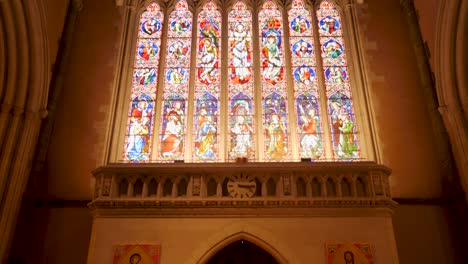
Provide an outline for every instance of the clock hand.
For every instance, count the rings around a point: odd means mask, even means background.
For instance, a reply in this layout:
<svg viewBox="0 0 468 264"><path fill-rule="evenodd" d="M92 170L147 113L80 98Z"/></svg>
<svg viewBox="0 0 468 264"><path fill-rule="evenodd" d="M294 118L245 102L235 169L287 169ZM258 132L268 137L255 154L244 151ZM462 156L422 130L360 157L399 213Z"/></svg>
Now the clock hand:
<svg viewBox="0 0 468 264"><path fill-rule="evenodd" d="M253 189L256 187L252 185L238 184L238 187L241 188L249 189Z"/></svg>

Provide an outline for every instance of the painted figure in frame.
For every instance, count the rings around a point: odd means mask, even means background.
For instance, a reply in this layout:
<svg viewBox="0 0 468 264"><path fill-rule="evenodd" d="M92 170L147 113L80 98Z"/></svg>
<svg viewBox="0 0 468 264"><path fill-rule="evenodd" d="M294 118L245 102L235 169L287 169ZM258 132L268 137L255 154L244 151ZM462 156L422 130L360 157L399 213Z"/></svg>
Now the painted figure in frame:
<svg viewBox="0 0 468 264"><path fill-rule="evenodd" d="M141 260L141 255L137 253L133 254L132 254L129 260L129 264L139 264Z"/></svg>
<svg viewBox="0 0 468 264"><path fill-rule="evenodd" d="M371 246L367 243L346 243L344 244L326 244L326 253L327 251L326 262L328 264L374 264L374 258L372 253Z"/></svg>

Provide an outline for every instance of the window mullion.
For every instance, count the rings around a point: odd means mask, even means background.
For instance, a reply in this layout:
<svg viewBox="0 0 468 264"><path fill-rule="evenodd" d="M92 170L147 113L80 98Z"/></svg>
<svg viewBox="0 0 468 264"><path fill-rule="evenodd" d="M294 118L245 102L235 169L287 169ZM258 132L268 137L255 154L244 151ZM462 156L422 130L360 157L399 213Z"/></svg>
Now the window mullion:
<svg viewBox="0 0 468 264"><path fill-rule="evenodd" d="M228 160L229 150L227 149L229 146L228 139L229 141L229 118L228 114L229 108L229 99L228 62L229 47L228 38L229 34L228 25L228 16L229 12L226 3L221 9L222 22L221 39L221 75L220 77L221 81L219 101L220 102L219 111L219 120L220 124L218 133L219 137L219 150L219 161L223 162Z"/></svg>
<svg viewBox="0 0 468 264"><path fill-rule="evenodd" d="M291 49L290 42L289 18L287 10L291 7L286 5L282 9L283 20L284 50L286 73L286 81L288 109L288 123L289 131L288 129L289 144L288 146L291 153L291 160L300 160L300 156L299 152L300 146L300 141L296 131L297 131L297 127L295 105L294 83L292 70L293 72L292 58L290 50Z"/></svg>
<svg viewBox="0 0 468 264"><path fill-rule="evenodd" d="M153 133L152 160L159 160L159 151L161 135L160 136L159 132L161 128L162 122L160 122L162 114L162 108L164 88L164 74L160 74L165 72L165 65L167 54L166 52L161 52L160 61L158 69L158 77L157 90L155 104L155 113L153 119L154 124ZM163 32L161 42L161 46L160 50L163 51L167 50L168 32L169 27L167 22L169 19L169 13L167 8L164 13L164 21L162 31Z"/></svg>
<svg viewBox="0 0 468 264"><path fill-rule="evenodd" d="M255 144L255 160L260 161L265 161L265 142L265 137L263 137L264 132L263 121L263 117L262 115L263 111L262 107L263 103L261 75L260 62L260 55L258 51L260 50L259 33L258 12L260 11L261 7L254 5L252 15L252 33L253 50L254 66L254 90L255 98L254 102L255 116L255 129L256 133Z"/></svg>
<svg viewBox="0 0 468 264"><path fill-rule="evenodd" d="M323 62L321 58L321 49L320 38L319 34L318 29L317 17L315 12L317 7L315 6L311 13L313 25L312 27L314 36L314 46L316 57L317 73L316 71L319 86L320 102L320 110L322 122L322 129L323 137L322 141L324 145L325 157L326 160L333 160L333 147L331 143L332 138L329 120L328 102L328 98L326 93L326 89L324 71Z"/></svg>
<svg viewBox="0 0 468 264"><path fill-rule="evenodd" d="M197 42L198 40L197 35L198 27L197 25L198 15L201 10L201 5L195 5L192 18L191 49L190 74L190 78L188 88L189 89L187 102L187 106L188 110L186 119L187 119L185 136L185 159L192 162L193 148L193 137L194 131L193 124L194 120L195 98L195 88L196 74L197 66L196 68L197 58Z"/></svg>

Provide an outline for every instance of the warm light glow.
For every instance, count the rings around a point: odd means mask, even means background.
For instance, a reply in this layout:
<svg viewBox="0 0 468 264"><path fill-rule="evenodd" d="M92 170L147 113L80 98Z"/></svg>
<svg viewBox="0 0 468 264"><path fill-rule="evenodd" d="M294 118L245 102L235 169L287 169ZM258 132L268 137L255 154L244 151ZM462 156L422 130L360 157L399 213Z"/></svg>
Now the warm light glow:
<svg viewBox="0 0 468 264"><path fill-rule="evenodd" d="M303 0L293 0L290 10L280 10L273 1L266 1L258 13L258 42L253 29L257 30L250 8L243 1L237 1L227 9L227 32L222 32L222 19L220 8L213 2L206 2L194 19L185 0L180 0L169 15L167 23L167 36L162 36L164 20L162 12L157 4L151 3L140 16L129 113L125 135L124 162L171 162L183 160L187 162L262 161L308 161L337 160L347 161L360 159L360 154L341 19L338 9L329 1L322 1L316 11L317 22L313 21L311 7L306 6ZM164 59L164 64L159 73L159 59ZM220 52L225 40L227 52ZM155 119L155 109L159 110L160 116ZM321 54L321 61L316 61L316 54ZM285 12L289 21L282 22ZM158 137L153 137L153 131L159 131ZM153 147L157 154L151 156ZM158 88L162 90L156 99ZM160 53L161 46L166 50Z"/></svg>

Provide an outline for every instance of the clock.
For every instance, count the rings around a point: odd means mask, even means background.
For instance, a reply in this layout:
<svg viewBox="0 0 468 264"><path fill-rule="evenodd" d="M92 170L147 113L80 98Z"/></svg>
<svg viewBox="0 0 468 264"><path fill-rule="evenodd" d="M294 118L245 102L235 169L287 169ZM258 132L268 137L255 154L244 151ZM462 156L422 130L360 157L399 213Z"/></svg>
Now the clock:
<svg viewBox="0 0 468 264"><path fill-rule="evenodd" d="M254 178L246 175L241 174L239 175L231 176L228 181L227 184L227 189L231 197L236 198L249 198L254 196L256 191L256 182Z"/></svg>

